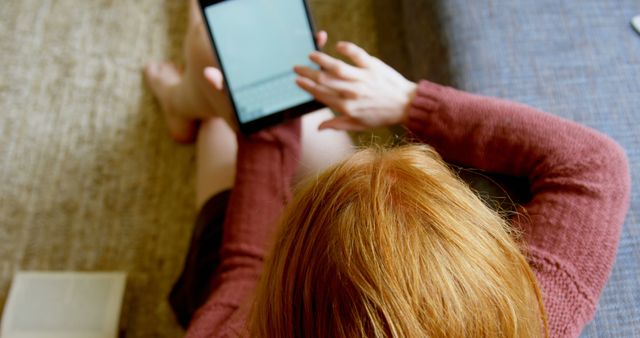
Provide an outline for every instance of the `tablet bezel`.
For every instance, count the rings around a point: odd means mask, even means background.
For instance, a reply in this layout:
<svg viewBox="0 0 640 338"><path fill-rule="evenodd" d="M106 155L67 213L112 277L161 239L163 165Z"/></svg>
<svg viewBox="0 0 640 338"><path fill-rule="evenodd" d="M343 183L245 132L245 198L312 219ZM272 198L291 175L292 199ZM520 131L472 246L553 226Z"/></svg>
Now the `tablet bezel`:
<svg viewBox="0 0 640 338"><path fill-rule="evenodd" d="M230 103L233 109L235 120L240 131L244 134L250 134L271 126L281 123L285 121L325 107L325 105L313 99L299 105L253 120L243 123L240 120L237 108L233 98L233 94L225 85L225 91L229 98ZM226 72L217 49L217 45L213 36L212 29L209 25L207 19L205 12L205 8L211 5L230 0L198 0L203 22L205 26L217 60L224 78L228 78ZM309 8L307 0L295 0L302 1L311 33L311 37L316 51L320 50L315 37L315 32L313 20L310 14Z"/></svg>

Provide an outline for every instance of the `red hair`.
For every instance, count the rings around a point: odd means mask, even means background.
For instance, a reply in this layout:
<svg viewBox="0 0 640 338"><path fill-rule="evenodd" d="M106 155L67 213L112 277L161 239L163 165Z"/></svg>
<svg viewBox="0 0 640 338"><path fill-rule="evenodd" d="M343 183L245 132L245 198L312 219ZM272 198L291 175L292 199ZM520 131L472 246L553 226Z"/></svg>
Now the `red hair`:
<svg viewBox="0 0 640 338"><path fill-rule="evenodd" d="M306 182L299 190L283 216L281 226L258 288L248 325L252 337L537 337L547 335L546 322L541 296L533 274L516 239L517 235L500 216L487 207L447 166L431 147L411 145L389 150L364 150Z"/></svg>

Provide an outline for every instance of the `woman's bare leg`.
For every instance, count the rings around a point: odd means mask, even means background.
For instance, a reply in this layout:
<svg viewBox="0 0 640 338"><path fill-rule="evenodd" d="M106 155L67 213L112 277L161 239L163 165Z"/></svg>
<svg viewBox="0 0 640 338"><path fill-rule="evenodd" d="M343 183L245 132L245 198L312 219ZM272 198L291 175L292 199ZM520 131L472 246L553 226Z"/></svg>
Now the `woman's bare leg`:
<svg viewBox="0 0 640 338"><path fill-rule="evenodd" d="M221 192L233 187L235 178L236 170L237 143L235 133L222 118L215 117L208 119L202 121L198 135L196 147L196 202L199 209L212 197Z"/></svg>
<svg viewBox="0 0 640 338"><path fill-rule="evenodd" d="M327 108L303 116L302 121L302 145L301 162L295 179L299 180L310 175L317 174L328 167L341 161L354 152L354 147L351 139L347 133L342 131L327 130L319 131L318 128L321 123L333 117L333 113Z"/></svg>
<svg viewBox="0 0 640 338"><path fill-rule="evenodd" d="M218 66L208 42L198 7L194 0L190 0L189 23L185 38L184 47L185 69L181 70L172 62L150 62L145 68L145 74L146 80L160 104L165 118L170 135L175 140L182 143L190 143L194 141L197 135L197 120L216 116L216 107L227 99L222 92L210 90L211 86L204 76L203 71L207 66Z"/></svg>
<svg viewBox="0 0 640 338"><path fill-rule="evenodd" d="M237 143L235 133L221 117L202 120L197 140L196 196L196 202L199 209L211 198L222 191L232 188L235 180L235 170L237 151ZM302 119L302 147L301 162L295 178L300 179L320 172L329 166L342 160L353 152L353 146L350 137L344 132L326 130L318 131L319 124L330 118L332 113L327 108L305 115Z"/></svg>
<svg viewBox="0 0 640 338"><path fill-rule="evenodd" d="M216 194L232 187L235 177L235 166L237 150L237 143L234 131L220 118L216 117L220 109L228 109L228 102L224 92L213 90L203 74L204 67L218 66L205 33L198 6L195 0L189 0L189 26L185 39L184 51L186 64L184 71L180 71L171 63L150 63L145 72L150 86L160 102L170 134L178 142L192 142L197 139L196 200L198 208ZM296 175L298 179L318 172L330 165L341 160L353 151L351 141L347 133L334 131L318 131L318 125L332 116L328 108L303 116L302 147L302 155L300 169Z"/></svg>

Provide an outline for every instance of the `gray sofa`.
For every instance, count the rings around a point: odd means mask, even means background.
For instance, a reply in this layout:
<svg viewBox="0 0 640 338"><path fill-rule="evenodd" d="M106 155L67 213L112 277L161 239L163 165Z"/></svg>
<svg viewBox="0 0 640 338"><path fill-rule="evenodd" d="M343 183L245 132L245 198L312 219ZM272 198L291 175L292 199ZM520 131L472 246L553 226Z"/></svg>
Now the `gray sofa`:
<svg viewBox="0 0 640 338"><path fill-rule="evenodd" d="M607 134L619 142L627 150L634 183L640 178L640 36L628 24L633 16L640 13L640 2L636 0L605 1L599 0L535 0L529 1L499 0L402 0L395 6L403 15L401 27L392 27L389 34L404 35L404 48L410 62L402 64L396 54L383 55L414 79L425 78L476 93L516 100L589 126ZM601 297L595 319L583 330L582 337L640 337L640 188L633 184L630 210L621 236L615 268Z"/></svg>

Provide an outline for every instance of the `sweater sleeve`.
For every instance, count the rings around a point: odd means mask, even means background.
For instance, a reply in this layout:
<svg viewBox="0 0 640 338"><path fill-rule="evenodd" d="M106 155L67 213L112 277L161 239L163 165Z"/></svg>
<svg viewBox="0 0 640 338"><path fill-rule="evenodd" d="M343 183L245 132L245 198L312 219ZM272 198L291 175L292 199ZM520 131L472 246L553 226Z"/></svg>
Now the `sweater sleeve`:
<svg viewBox="0 0 640 338"><path fill-rule="evenodd" d="M419 84L417 93L411 105L406 126L417 139L430 144L448 161L491 172L529 178L532 200L521 207L521 215L514 218L513 224L522 230L529 260L541 288L550 328L551 337L577 337L586 323L593 318L598 299L612 269L622 225L629 204L630 178L626 155L619 145L603 134L570 121L516 103L471 94L424 81Z"/></svg>
<svg viewBox="0 0 640 338"><path fill-rule="evenodd" d="M206 303L197 312L191 322L187 334L187 338L241 336L251 299L259 277L267 247L275 229L276 223L286 203L290 199L292 178L299 162L300 148L300 121L295 121L258 133L248 138L238 135L238 150L237 171L235 185L230 197L229 204L225 219L221 252L221 262L213 278L213 291Z"/></svg>

